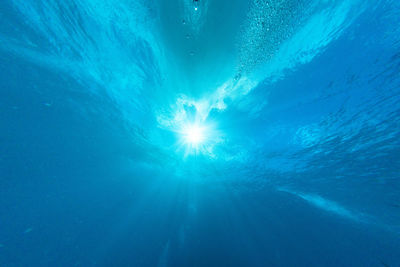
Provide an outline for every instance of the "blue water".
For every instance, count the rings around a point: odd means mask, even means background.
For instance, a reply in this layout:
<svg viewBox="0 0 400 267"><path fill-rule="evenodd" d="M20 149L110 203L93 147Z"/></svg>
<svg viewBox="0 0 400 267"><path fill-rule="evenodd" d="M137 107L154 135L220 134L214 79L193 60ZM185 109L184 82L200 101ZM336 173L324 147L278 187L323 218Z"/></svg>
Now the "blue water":
<svg viewBox="0 0 400 267"><path fill-rule="evenodd" d="M350 266L400 266L400 2L396 0L229 0L199 0L196 4L191 0L2 0L0 6L0 266Z"/></svg>

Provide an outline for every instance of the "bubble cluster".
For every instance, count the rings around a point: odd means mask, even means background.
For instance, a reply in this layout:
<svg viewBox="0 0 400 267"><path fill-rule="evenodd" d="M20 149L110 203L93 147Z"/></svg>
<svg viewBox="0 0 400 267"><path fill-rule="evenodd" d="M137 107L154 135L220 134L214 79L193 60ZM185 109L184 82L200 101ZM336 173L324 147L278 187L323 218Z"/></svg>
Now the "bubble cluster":
<svg viewBox="0 0 400 267"><path fill-rule="evenodd" d="M305 0L301 0L297 1L289 0L274 1L270 0L253 0L246 20L242 28L242 32L238 41L238 61L237 72L240 74L246 74L263 62L267 61L274 56L282 43L290 37L301 23L306 11L309 1Z"/></svg>

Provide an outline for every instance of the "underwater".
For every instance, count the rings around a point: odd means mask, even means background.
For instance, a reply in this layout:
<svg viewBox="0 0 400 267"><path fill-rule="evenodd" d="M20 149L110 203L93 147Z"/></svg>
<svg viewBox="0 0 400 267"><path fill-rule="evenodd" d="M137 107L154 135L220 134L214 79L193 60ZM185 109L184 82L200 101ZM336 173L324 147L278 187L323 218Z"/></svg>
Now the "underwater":
<svg viewBox="0 0 400 267"><path fill-rule="evenodd" d="M400 0L67 0L1 0L0 6L0 266L153 266L157 267L178 266L400 266Z"/></svg>

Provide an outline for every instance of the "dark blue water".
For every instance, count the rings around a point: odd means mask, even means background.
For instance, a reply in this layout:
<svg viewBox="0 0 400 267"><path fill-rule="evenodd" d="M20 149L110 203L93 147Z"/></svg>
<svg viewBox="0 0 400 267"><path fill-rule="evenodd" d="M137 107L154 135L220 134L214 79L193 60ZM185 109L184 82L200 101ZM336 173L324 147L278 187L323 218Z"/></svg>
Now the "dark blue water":
<svg viewBox="0 0 400 267"><path fill-rule="evenodd" d="M400 2L396 0L334 0L330 1L288 0L199 0L196 4L191 0L69 0L2 0L0 6L0 266L396 266L400 266Z"/></svg>

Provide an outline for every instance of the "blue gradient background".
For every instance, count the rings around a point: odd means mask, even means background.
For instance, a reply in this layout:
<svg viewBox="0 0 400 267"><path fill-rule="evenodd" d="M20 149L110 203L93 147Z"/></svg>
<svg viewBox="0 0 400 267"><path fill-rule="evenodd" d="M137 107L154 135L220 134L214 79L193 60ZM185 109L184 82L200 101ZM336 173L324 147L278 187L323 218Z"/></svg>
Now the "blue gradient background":
<svg viewBox="0 0 400 267"><path fill-rule="evenodd" d="M395 0L362 1L358 0L313 1L201 0L196 12L191 0L69 0L2 0L0 8L0 266L400 266L400 3ZM206 141L194 149L183 142L179 132L182 126L195 121L208 126Z"/></svg>

